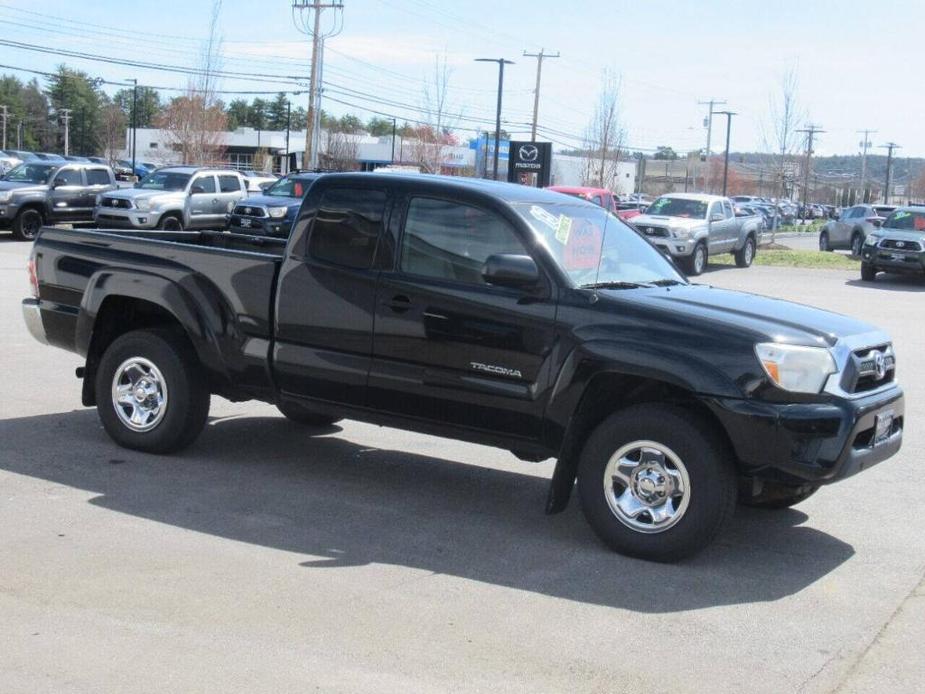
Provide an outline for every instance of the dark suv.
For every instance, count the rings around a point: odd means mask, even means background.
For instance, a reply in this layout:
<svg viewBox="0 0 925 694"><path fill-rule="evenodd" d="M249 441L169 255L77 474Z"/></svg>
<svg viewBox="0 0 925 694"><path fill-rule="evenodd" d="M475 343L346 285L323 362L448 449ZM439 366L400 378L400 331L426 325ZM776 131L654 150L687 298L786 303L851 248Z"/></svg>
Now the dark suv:
<svg viewBox="0 0 925 694"><path fill-rule="evenodd" d="M245 198L238 203L233 210L229 222L229 230L238 233L287 238L302 201L312 182L318 178L320 174L300 173L292 173L275 182L261 194Z"/></svg>
<svg viewBox="0 0 925 694"><path fill-rule="evenodd" d="M12 227L14 237L21 240L32 240L44 223L91 221L97 195L116 188L115 177L110 167L94 163L62 161L29 161L16 166L0 179L0 227Z"/></svg>

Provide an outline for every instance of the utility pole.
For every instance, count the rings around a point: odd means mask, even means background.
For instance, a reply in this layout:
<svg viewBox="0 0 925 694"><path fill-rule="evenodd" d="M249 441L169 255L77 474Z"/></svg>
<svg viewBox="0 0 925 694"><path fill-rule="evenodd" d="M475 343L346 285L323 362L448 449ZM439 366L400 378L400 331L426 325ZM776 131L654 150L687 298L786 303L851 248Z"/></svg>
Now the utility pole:
<svg viewBox="0 0 925 694"><path fill-rule="evenodd" d="M536 84L534 94L534 103L532 124L531 137L531 142L535 142L538 117L538 109L540 89L542 65L544 58L559 58L560 54L558 51L554 54L545 54L542 47L539 53L531 53L523 52L523 57L533 57L537 58Z"/></svg>
<svg viewBox="0 0 925 694"><path fill-rule="evenodd" d="M131 149L132 157L132 174L135 175L136 159L137 123L137 78L130 78L126 81L131 81L133 84L133 93L131 117L132 139L132 145Z"/></svg>
<svg viewBox="0 0 925 694"><path fill-rule="evenodd" d="M724 198L727 194L728 170L731 127L731 118L737 113L729 111L716 111L716 115L726 115L727 119L726 140L724 159L723 183L722 194Z"/></svg>
<svg viewBox="0 0 925 694"><path fill-rule="evenodd" d="M288 174L290 170L289 156L290 144L291 113L291 103L287 98L287 111L286 132L285 163L285 170L281 165L281 173Z"/></svg>
<svg viewBox="0 0 925 694"><path fill-rule="evenodd" d="M326 9L343 10L343 3L338 1L326 2L319 0L293 0L292 4L293 18L298 29L312 38L310 85L306 127L306 138L302 169L317 169L317 147L314 146L317 135L316 126L320 124L321 74L321 63L323 52L323 43L325 38L336 35L342 28L342 23L338 26L337 21L342 18L342 12L336 15L334 26L329 32L323 33L321 29L321 12ZM306 9L311 19L311 26L305 13ZM299 20L296 20L296 10L298 10Z"/></svg>
<svg viewBox="0 0 925 694"><path fill-rule="evenodd" d="M71 119L71 109L60 109L59 113L64 126L64 154L66 157L69 153L69 123Z"/></svg>
<svg viewBox="0 0 925 694"><path fill-rule="evenodd" d="M866 198L866 177L867 153L872 144L869 139L869 135L876 133L879 131L866 129L857 131L856 132L863 135L863 140L858 144L862 149L862 164L860 185L863 202L868 202Z"/></svg>
<svg viewBox="0 0 925 694"><path fill-rule="evenodd" d="M704 125L707 129L706 152L705 156L707 167L708 180L705 181L706 193L710 191L712 187L712 173L710 165L711 147L712 121L712 117L714 114L714 105L724 105L728 102L724 100L719 100L712 98L708 101L699 101L697 105L709 105L708 115L704 120Z"/></svg>
<svg viewBox="0 0 925 694"><path fill-rule="evenodd" d="M0 114L0 117L2 117L2 146L0 149L6 149L7 143L7 126L8 112L6 104L0 105L0 109L2 109L2 114Z"/></svg>
<svg viewBox="0 0 925 694"><path fill-rule="evenodd" d="M498 170L500 143L501 117L504 70L505 64L514 64L514 62L501 58L477 58L475 62L496 62L499 66L499 76L497 98L495 141L495 146L493 160L493 179L497 180L498 174Z"/></svg>
<svg viewBox="0 0 925 694"><path fill-rule="evenodd" d="M802 208L802 221L805 221L808 198L808 188L809 176L813 151L813 141L816 134L824 133L820 126L809 124L806 129L797 130L796 132L807 134L807 145L803 185Z"/></svg>
<svg viewBox="0 0 925 694"><path fill-rule="evenodd" d="M392 121L392 126L391 149L391 165L395 165L395 142L397 127L397 120L393 116Z"/></svg>
<svg viewBox="0 0 925 694"><path fill-rule="evenodd" d="M890 200L891 174L893 155L894 150L902 147L894 142L890 142L880 147L888 149L888 158L887 163L884 196L884 203L889 204Z"/></svg>

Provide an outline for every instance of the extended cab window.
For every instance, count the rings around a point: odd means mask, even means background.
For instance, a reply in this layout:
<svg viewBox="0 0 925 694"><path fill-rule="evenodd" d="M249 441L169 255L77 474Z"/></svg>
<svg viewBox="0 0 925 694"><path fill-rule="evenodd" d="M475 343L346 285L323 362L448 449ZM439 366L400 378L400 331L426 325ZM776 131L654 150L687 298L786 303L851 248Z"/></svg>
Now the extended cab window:
<svg viewBox="0 0 925 694"><path fill-rule="evenodd" d="M100 185L109 185L111 182L109 173L104 169L86 169L87 183L89 186Z"/></svg>
<svg viewBox="0 0 925 694"><path fill-rule="evenodd" d="M223 193L241 192L242 188L239 180L236 176L230 175L220 175L219 178L220 191Z"/></svg>
<svg viewBox="0 0 925 694"><path fill-rule="evenodd" d="M410 201L402 238L400 268L404 273L433 278L483 284L482 267L488 257L495 254L510 254L527 255L526 251L512 228L502 219L493 213L477 208L449 201L421 198L417 198Z"/></svg>
<svg viewBox="0 0 925 694"><path fill-rule="evenodd" d="M384 191L364 189L328 189L323 195L312 227L308 250L310 255L314 258L345 267L368 270L372 264L388 197Z"/></svg>
<svg viewBox="0 0 925 694"><path fill-rule="evenodd" d="M723 201L723 208L726 218L729 219L734 217L734 213L732 208L729 202Z"/></svg>
<svg viewBox="0 0 925 694"><path fill-rule="evenodd" d="M56 186L81 186L82 183L80 171L75 169L65 169L58 172L55 177L54 182Z"/></svg>
<svg viewBox="0 0 925 694"><path fill-rule="evenodd" d="M209 176L204 176L194 179L190 191L195 194L202 193L216 193L216 185L214 176L208 175Z"/></svg>

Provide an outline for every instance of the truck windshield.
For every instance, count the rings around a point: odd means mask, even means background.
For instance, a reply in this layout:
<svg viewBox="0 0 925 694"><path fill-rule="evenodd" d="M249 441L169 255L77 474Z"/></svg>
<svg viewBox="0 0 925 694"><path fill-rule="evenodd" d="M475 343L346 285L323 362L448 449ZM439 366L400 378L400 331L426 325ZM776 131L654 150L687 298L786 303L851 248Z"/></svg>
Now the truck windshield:
<svg viewBox="0 0 925 694"><path fill-rule="evenodd" d="M623 222L602 208L585 204L553 203L515 203L515 210L537 233L552 256L576 286L630 288L638 286L684 284L686 280L659 251Z"/></svg>
<svg viewBox="0 0 925 694"><path fill-rule="evenodd" d="M906 210L899 210L892 213L883 224L884 229L891 229L915 231L925 232L925 212Z"/></svg>
<svg viewBox="0 0 925 694"><path fill-rule="evenodd" d="M264 194L270 196L297 198L303 197L307 191L312 179L296 178L291 178L287 177L279 180L266 190Z"/></svg>
<svg viewBox="0 0 925 694"><path fill-rule="evenodd" d="M43 184L48 181L51 175L59 166L51 164L39 164L25 163L17 166L10 170L3 178L3 180L17 182L24 182L38 184Z"/></svg>
<svg viewBox="0 0 925 694"><path fill-rule="evenodd" d="M180 191L184 190L192 175L187 173L159 171L154 171L142 179L135 187L143 189L174 191Z"/></svg>
<svg viewBox="0 0 925 694"><path fill-rule="evenodd" d="M660 197L653 202L647 210L647 214L689 218L705 219L707 212L707 202L683 198L665 197Z"/></svg>

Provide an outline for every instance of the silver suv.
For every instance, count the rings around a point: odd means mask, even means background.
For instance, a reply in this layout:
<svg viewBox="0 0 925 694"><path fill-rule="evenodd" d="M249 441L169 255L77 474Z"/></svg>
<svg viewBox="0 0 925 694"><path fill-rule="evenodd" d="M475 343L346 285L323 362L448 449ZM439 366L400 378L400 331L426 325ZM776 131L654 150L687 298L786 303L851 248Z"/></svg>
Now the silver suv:
<svg viewBox="0 0 925 694"><path fill-rule="evenodd" d="M831 251L837 249L850 249L853 256L860 256L866 237L880 227L884 220L895 210L895 206L862 204L844 210L837 219L827 222L821 229L819 239L819 250L824 251Z"/></svg>
<svg viewBox="0 0 925 694"><path fill-rule="evenodd" d="M228 216L238 201L246 196L246 183L242 175L235 170L180 166L171 166L157 169L149 174L132 188L125 188L98 196L94 213L94 221L101 227L174 230L193 229L223 229L227 224Z"/></svg>

